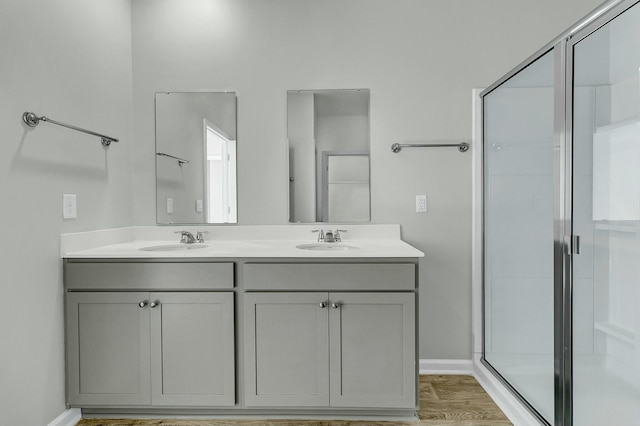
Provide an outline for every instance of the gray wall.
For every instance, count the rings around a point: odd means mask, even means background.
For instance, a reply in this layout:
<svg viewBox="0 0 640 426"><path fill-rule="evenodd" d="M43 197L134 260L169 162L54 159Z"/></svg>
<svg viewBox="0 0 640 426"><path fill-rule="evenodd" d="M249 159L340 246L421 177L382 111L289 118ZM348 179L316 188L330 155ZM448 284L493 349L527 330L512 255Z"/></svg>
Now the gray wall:
<svg viewBox="0 0 640 426"><path fill-rule="evenodd" d="M58 1L24 0L3 0L0 5L0 218L2 222L0 264L0 424L15 426L44 426L65 410L62 265L59 255L59 234L63 233L131 225L132 221L131 167L132 143L131 133L132 101L130 0L72 0ZM32 130L22 126L21 115L26 110L113 136L121 140L105 151L97 138L45 123ZM76 193L78 198L78 220L62 220L62 193Z"/></svg>
<svg viewBox="0 0 640 426"><path fill-rule="evenodd" d="M424 149L392 154L390 144L410 140L469 140L471 136L471 89L487 86L598 5L599 0L481 0L323 0L218 0L209 4L176 0L137 0L133 2L134 99L135 131L134 222L141 225L154 224L153 93L157 91L237 90L238 97L239 224L278 224L287 223L286 90L367 88L371 90L371 132L372 220L376 223L401 223L404 239L427 254L420 267L420 358L471 358L471 155L448 149ZM416 194L427 194L429 213L415 214Z"/></svg>

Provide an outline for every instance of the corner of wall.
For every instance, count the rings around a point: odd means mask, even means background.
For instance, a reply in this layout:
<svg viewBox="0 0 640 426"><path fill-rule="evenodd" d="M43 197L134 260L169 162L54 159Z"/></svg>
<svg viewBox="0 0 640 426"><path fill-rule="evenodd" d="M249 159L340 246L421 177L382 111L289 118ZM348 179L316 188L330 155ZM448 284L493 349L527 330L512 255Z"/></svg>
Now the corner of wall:
<svg viewBox="0 0 640 426"><path fill-rule="evenodd" d="M63 412L57 417L46 426L74 426L77 422L81 420L81 410L78 408L71 408L73 409L68 409Z"/></svg>

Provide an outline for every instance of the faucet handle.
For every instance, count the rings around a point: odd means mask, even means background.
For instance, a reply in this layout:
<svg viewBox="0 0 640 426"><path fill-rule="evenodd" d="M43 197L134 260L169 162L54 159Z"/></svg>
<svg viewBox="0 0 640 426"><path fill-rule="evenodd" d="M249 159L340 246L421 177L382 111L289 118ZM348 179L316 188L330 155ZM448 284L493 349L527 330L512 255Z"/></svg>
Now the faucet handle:
<svg viewBox="0 0 640 426"><path fill-rule="evenodd" d="M318 232L319 233L317 241L320 242L324 242L325 240L325 235L323 230L321 229L315 229L317 230L313 230L310 232L314 233Z"/></svg>
<svg viewBox="0 0 640 426"><path fill-rule="evenodd" d="M204 238L203 234L209 234L209 231L197 231L196 238L197 242L202 243L204 242Z"/></svg>
<svg viewBox="0 0 640 426"><path fill-rule="evenodd" d="M181 234L180 244L181 243L186 243L187 241L186 237L187 233L187 231L174 231L175 234Z"/></svg>
<svg viewBox="0 0 640 426"><path fill-rule="evenodd" d="M337 242L341 242L341 237L340 233L348 232L348 230L336 229L334 233L334 240Z"/></svg>

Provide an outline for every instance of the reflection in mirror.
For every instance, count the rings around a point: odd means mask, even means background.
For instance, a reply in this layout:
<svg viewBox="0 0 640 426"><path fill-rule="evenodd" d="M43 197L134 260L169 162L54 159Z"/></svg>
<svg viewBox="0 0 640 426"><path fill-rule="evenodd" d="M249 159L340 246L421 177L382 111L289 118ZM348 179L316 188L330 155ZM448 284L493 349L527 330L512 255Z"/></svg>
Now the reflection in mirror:
<svg viewBox="0 0 640 426"><path fill-rule="evenodd" d="M287 105L289 164L289 215L291 222L370 222L369 103L369 89L349 90L287 91Z"/></svg>
<svg viewBox="0 0 640 426"><path fill-rule="evenodd" d="M179 223L237 223L236 158L236 96L234 92L215 92L211 93L156 93L156 204L157 220L158 224Z"/></svg>

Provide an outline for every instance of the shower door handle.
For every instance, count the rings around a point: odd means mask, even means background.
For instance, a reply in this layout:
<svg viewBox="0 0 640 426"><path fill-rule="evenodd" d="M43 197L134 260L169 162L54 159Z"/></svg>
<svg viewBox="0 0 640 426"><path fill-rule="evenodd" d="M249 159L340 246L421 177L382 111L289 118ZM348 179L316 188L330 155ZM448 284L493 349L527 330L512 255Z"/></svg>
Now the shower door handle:
<svg viewBox="0 0 640 426"><path fill-rule="evenodd" d="M579 235L564 235L563 240L563 253L570 256L575 255L579 255L581 252L581 244Z"/></svg>

